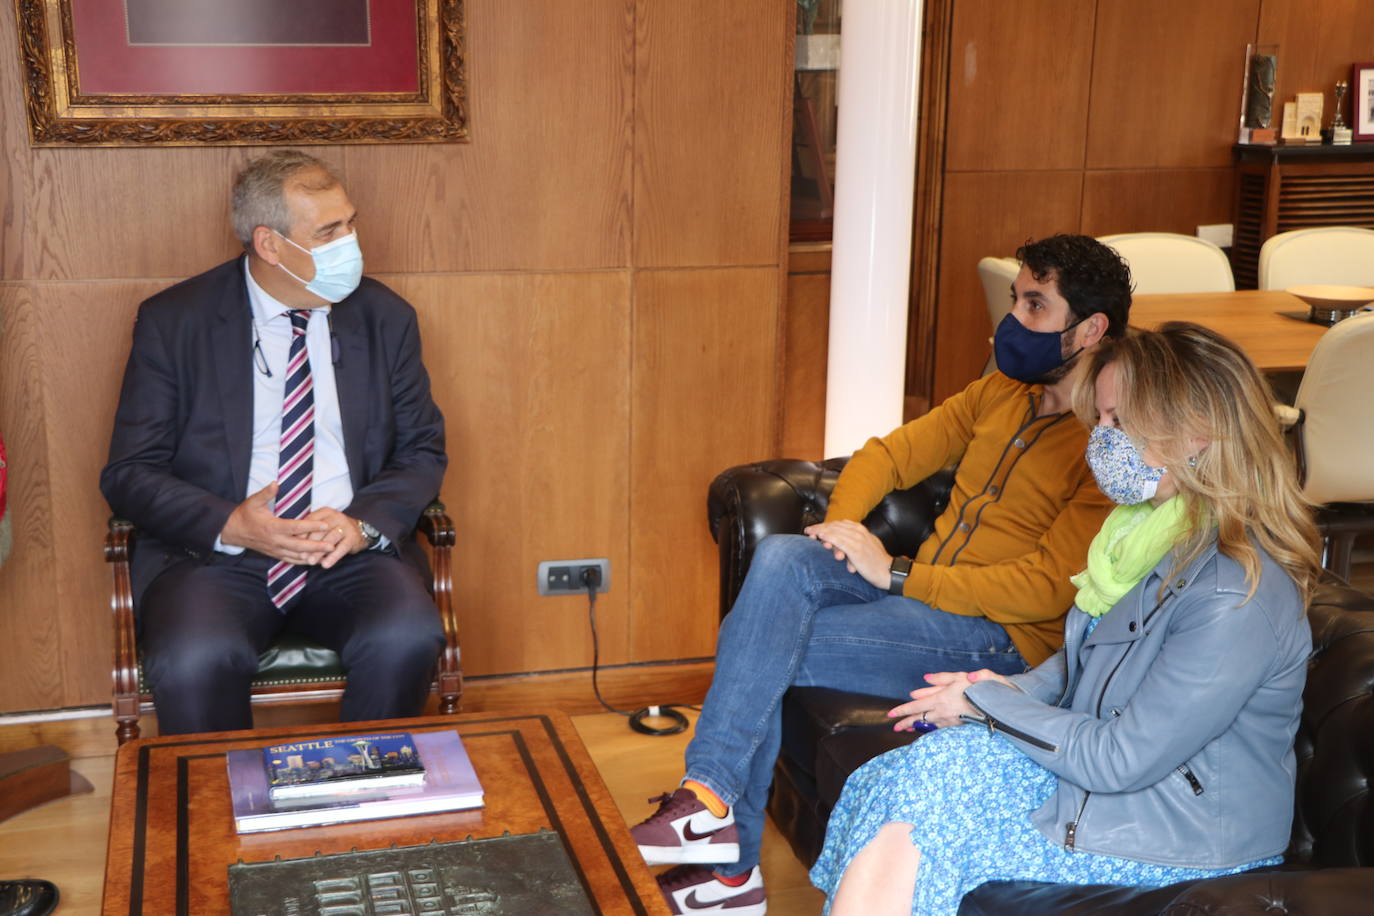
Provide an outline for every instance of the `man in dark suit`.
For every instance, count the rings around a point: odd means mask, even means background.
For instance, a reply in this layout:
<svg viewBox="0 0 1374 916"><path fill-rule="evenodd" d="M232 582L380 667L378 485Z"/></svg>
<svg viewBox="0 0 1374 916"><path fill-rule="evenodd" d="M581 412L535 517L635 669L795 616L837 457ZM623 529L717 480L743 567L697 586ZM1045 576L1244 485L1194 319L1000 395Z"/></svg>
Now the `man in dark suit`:
<svg viewBox="0 0 1374 916"><path fill-rule="evenodd" d="M259 652L286 628L336 650L350 673L341 711L344 721L414 715L421 710L444 635L425 585L425 561L413 533L424 507L437 495L446 465L443 418L432 400L413 308L383 284L363 276L352 205L338 177L315 157L283 149L250 162L234 182L232 216L246 255L158 293L140 306L101 489L114 512L140 529L131 567L145 673L152 687L162 734L250 728L249 688Z"/></svg>

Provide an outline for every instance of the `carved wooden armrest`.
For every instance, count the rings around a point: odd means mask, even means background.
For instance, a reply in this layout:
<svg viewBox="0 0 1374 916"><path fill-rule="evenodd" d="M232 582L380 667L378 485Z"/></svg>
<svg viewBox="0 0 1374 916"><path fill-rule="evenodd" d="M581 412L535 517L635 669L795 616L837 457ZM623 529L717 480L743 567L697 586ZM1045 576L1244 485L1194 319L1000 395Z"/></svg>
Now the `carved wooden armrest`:
<svg viewBox="0 0 1374 916"><path fill-rule="evenodd" d="M113 517L109 522L104 544L104 556L111 569L112 583L110 602L114 628L113 702L115 719L120 723L119 735L121 743L129 737L137 737L140 696L138 653L130 572L130 553L134 536L134 524Z"/></svg>
<svg viewBox="0 0 1374 916"><path fill-rule="evenodd" d="M456 542L456 530L442 503L436 500L423 512L418 528L431 546L431 559L433 596L445 634L445 647L439 662L438 673L441 714L449 714L457 711L457 703L462 691L461 658L458 624L453 602L452 575L452 550Z"/></svg>

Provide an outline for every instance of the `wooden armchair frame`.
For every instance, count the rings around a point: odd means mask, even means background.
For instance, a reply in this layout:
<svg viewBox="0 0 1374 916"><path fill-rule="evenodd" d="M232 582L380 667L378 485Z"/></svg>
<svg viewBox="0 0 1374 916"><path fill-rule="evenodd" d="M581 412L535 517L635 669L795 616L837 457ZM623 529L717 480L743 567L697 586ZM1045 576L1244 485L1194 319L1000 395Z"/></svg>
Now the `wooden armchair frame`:
<svg viewBox="0 0 1374 916"><path fill-rule="evenodd" d="M139 720L142 713L153 710L152 696L143 690L129 561L136 528L125 520L111 519L104 544L104 556L112 572L111 610L113 615L115 643L112 711L117 724L116 735L120 744L140 736ZM452 576L452 553L457 534L444 506L436 501L424 511L417 528L429 544L432 573L432 594L445 634L445 646L438 660L434 690L439 696L439 712L444 715L457 713L462 692L461 660L458 625L453 603ZM346 682L340 677L333 676L314 679L297 679L289 683L253 683L252 703L259 706L330 700L341 696Z"/></svg>

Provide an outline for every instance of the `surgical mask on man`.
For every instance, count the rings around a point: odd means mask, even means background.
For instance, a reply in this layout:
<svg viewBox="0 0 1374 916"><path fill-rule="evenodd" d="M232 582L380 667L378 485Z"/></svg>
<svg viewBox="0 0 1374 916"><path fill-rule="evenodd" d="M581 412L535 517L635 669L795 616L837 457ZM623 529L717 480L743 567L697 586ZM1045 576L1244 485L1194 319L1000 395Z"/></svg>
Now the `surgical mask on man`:
<svg viewBox="0 0 1374 916"><path fill-rule="evenodd" d="M1083 319L1076 321L1063 331L1041 332L1028 329L1012 313L1008 313L997 327L994 337L994 352L998 370L1012 379L1029 384L1035 384L1066 362L1063 352L1062 335L1078 325ZM1076 350L1069 358L1078 354Z"/></svg>
<svg viewBox="0 0 1374 916"><path fill-rule="evenodd" d="M330 303L338 303L355 291L359 285L363 271L363 258L355 232L313 249L306 249L279 232L279 236L288 243L310 255L315 267L315 275L308 283L280 263L279 267L303 285L309 291Z"/></svg>
<svg viewBox="0 0 1374 916"><path fill-rule="evenodd" d="M1124 431L1116 427L1097 425L1091 431L1086 452L1086 460L1101 491L1116 504L1133 505L1142 503L1154 497L1166 469L1152 467L1145 462L1140 452Z"/></svg>

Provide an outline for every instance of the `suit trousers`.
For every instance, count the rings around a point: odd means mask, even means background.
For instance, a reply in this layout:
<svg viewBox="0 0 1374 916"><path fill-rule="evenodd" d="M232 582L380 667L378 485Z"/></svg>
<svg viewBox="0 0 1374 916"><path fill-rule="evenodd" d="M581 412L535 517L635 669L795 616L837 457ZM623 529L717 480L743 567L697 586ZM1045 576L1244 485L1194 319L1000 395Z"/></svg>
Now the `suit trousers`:
<svg viewBox="0 0 1374 916"><path fill-rule="evenodd" d="M258 656L281 632L296 632L338 653L348 674L341 712L342 722L418 715L422 710L445 637L432 599L417 569L391 551L372 550L346 556L330 569L311 567L303 591L281 612L269 601L265 577L273 559L250 550L238 555L215 553L204 559L188 558L171 566L150 583L137 609L145 676L152 688L161 735L252 728L250 686L258 666Z"/></svg>

